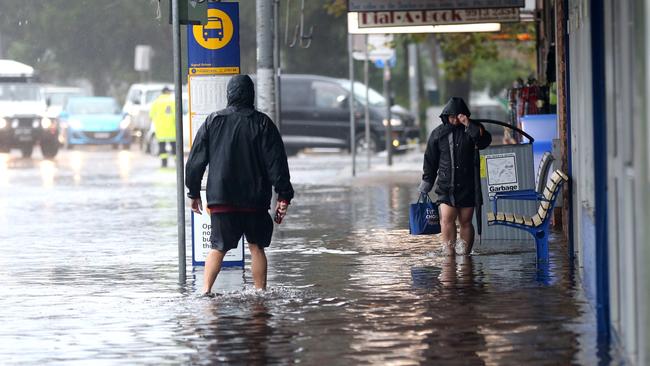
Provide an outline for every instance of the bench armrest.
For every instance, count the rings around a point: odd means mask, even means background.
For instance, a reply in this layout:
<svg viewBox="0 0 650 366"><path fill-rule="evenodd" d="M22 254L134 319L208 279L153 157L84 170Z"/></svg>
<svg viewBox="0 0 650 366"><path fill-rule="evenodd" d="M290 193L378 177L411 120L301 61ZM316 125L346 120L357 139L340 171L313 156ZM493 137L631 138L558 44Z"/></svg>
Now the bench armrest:
<svg viewBox="0 0 650 366"><path fill-rule="evenodd" d="M499 192L489 196L489 199L492 203L493 212L496 214L498 211L497 207L497 203L498 199L507 200L547 201L544 196L531 189L521 190L505 192Z"/></svg>
<svg viewBox="0 0 650 366"><path fill-rule="evenodd" d="M536 191L532 189L522 190L495 193L495 194L490 196L490 200L503 199L533 199L535 200L542 196L536 192Z"/></svg>

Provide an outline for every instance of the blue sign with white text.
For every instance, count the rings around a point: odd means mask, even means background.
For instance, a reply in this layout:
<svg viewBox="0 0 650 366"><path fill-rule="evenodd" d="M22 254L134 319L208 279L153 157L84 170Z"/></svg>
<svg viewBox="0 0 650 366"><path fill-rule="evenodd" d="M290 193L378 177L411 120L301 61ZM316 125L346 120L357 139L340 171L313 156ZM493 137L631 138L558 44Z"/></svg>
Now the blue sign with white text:
<svg viewBox="0 0 650 366"><path fill-rule="evenodd" d="M190 75L231 75L240 73L239 15L239 3L209 2L207 12L207 23L200 25L188 25L188 71Z"/></svg>

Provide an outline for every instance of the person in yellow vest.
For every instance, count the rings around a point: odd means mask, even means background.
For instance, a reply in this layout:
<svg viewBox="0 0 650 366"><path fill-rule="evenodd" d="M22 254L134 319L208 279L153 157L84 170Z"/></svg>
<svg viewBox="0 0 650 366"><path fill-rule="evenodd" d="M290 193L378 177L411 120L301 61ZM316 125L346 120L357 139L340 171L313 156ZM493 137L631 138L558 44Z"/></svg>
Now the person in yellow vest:
<svg viewBox="0 0 650 366"><path fill-rule="evenodd" d="M162 167L166 167L168 162L167 142L171 145L171 154L176 155L176 137L175 114L175 101L170 89L168 87L164 87L161 94L152 104L149 115L154 127L155 135L159 143L159 155Z"/></svg>

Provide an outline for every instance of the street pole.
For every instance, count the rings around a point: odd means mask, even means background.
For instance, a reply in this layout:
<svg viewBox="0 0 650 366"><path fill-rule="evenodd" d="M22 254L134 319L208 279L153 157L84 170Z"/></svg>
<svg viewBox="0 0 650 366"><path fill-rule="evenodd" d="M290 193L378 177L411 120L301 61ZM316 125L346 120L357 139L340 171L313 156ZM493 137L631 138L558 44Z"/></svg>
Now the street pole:
<svg viewBox="0 0 650 366"><path fill-rule="evenodd" d="M370 125L369 102L369 66L368 37L368 33L365 36L365 47L364 54L365 52L364 63L364 82L366 87L365 94L365 105L364 109L365 119L365 136L367 147L367 169L370 170L371 166L371 158L372 152L370 148L371 137L370 136Z"/></svg>
<svg viewBox="0 0 650 366"><path fill-rule="evenodd" d="M273 16L274 22L273 52L275 76L275 122L281 132L282 127L281 110L281 84L280 80L281 74L281 69L280 46L279 37L280 33L279 28L280 19L279 15L280 7L280 0L274 0Z"/></svg>
<svg viewBox="0 0 650 366"><path fill-rule="evenodd" d="M273 2L266 0L256 0L256 21L257 27L256 31L257 53L257 108L262 112L269 116L276 117L275 100L275 80L273 48L274 48L274 15ZM275 120L276 126L279 121Z"/></svg>
<svg viewBox="0 0 650 366"><path fill-rule="evenodd" d="M172 0L172 17L173 59L175 90L176 145L177 198L177 218L178 240L178 251L179 281L183 284L186 280L186 253L185 222L184 168L183 142L182 108L181 43L181 36L179 18L179 0Z"/></svg>
<svg viewBox="0 0 650 366"><path fill-rule="evenodd" d="M392 165L392 133L391 118L392 120L391 108L390 85L391 73L388 58L384 62L384 79L383 77L384 93L385 97L387 106L386 115L386 141L387 161L387 165L390 166Z"/></svg>
<svg viewBox="0 0 650 366"><path fill-rule="evenodd" d="M348 98L349 109L350 113L350 144L352 160L352 177L356 176L356 145L355 106L354 81L354 71L353 48L353 35L348 33L348 49L349 67L350 89L350 94Z"/></svg>
<svg viewBox="0 0 650 366"><path fill-rule="evenodd" d="M418 60L418 45L414 43L408 44L409 80L409 91L410 107L411 111L415 117L415 125L420 128L419 98L418 79L419 79Z"/></svg>

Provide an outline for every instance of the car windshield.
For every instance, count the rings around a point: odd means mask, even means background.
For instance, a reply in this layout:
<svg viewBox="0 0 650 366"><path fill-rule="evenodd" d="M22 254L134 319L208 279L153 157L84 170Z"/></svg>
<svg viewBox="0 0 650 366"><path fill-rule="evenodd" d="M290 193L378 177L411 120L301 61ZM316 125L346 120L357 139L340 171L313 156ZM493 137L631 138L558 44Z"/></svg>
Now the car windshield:
<svg viewBox="0 0 650 366"><path fill-rule="evenodd" d="M379 93L372 88L368 88L368 96L369 106L375 107L379 107L386 106L385 98ZM354 92L356 101L361 104L365 106L366 91L366 87L363 83L355 82L354 87ZM344 80L339 83L349 92L350 90L350 85L349 81Z"/></svg>
<svg viewBox="0 0 650 366"><path fill-rule="evenodd" d="M38 101L42 100L40 90L38 85L32 84L3 83L0 83L0 101Z"/></svg>
<svg viewBox="0 0 650 366"><path fill-rule="evenodd" d="M119 114L119 109L115 100L111 99L74 99L69 102L68 108L68 112L71 114L83 115L96 114Z"/></svg>
<svg viewBox="0 0 650 366"><path fill-rule="evenodd" d="M46 93L46 98L50 101L50 105L53 106L63 106L68 98L76 96L80 96L80 94L78 93L70 93L62 92L60 93Z"/></svg>

